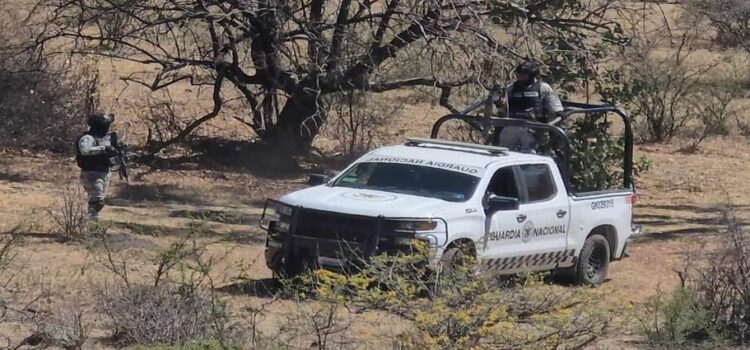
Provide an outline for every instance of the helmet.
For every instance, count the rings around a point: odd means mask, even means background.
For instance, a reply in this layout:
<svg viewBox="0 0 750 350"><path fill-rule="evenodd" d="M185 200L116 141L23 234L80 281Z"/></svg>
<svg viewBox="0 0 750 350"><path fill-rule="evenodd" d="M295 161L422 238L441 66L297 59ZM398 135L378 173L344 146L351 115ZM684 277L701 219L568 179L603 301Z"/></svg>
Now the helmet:
<svg viewBox="0 0 750 350"><path fill-rule="evenodd" d="M516 73L524 73L529 75L530 77L535 78L540 74L540 67L536 62L530 61L525 61L518 65L515 69Z"/></svg>
<svg viewBox="0 0 750 350"><path fill-rule="evenodd" d="M106 113L98 112L89 116L87 120L87 124L93 129L108 130L110 126L114 121L114 115Z"/></svg>

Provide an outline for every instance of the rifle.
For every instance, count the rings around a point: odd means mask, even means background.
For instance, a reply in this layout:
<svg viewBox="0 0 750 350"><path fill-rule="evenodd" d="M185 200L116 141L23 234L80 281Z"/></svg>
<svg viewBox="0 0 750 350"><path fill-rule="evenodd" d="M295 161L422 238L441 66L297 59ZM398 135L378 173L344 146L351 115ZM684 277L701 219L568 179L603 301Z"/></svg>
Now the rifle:
<svg viewBox="0 0 750 350"><path fill-rule="evenodd" d="M118 136L116 132L112 132L110 140L113 146L116 150L115 161L116 159L116 168L118 171L120 179L129 182L129 178L127 166L126 162L127 160L127 145L120 142Z"/></svg>

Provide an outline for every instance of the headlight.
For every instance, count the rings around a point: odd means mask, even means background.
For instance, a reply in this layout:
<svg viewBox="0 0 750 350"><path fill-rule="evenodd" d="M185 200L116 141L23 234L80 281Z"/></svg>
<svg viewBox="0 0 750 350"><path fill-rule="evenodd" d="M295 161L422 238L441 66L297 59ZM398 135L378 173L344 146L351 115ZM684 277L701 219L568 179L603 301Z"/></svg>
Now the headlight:
<svg viewBox="0 0 750 350"><path fill-rule="evenodd" d="M279 202L274 202L273 206L269 206L271 220L274 221L278 220L285 221L289 221L289 220L293 213L293 207Z"/></svg>
<svg viewBox="0 0 750 350"><path fill-rule="evenodd" d="M431 231L437 228L437 221L426 221L421 220L417 221L395 221L395 231L406 231L410 232L427 231Z"/></svg>
<svg viewBox="0 0 750 350"><path fill-rule="evenodd" d="M280 205L276 207L276 212L281 216L291 216L293 212L293 208L290 206L282 204L278 204Z"/></svg>
<svg viewBox="0 0 750 350"><path fill-rule="evenodd" d="M267 205L260 222L260 226L265 230L269 230L272 223L276 223L274 228L279 232L287 232L289 228L289 224L294 211L294 207L275 201L268 201ZM287 225L280 225L283 221Z"/></svg>

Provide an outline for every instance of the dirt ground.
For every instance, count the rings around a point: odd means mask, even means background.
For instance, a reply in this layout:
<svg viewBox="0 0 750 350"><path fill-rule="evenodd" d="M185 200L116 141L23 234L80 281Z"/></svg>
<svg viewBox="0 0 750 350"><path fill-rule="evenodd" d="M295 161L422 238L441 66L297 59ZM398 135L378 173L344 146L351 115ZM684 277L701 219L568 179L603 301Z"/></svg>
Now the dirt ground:
<svg viewBox="0 0 750 350"><path fill-rule="evenodd" d="M202 242L210 242L209 251L220 259L214 271L217 290L238 308L268 302L271 297L265 290L271 275L263 260L263 235L257 224L265 197L276 198L288 191L305 186L307 169L269 156L252 146L226 149L223 159L209 156L161 162L158 168L134 167L130 185L113 179L110 205L103 211L103 218L114 223L108 233L107 246L127 262L132 279L145 279L152 274L157 253L182 237L194 232ZM660 291L668 291L680 283L676 273L687 256L704 254L706 250L714 247L725 226L724 214L731 202L741 223L750 222L750 148L746 139L727 139L708 140L699 153L691 154L680 152L680 144L638 146L635 155L648 157L653 163L652 169L639 179L636 222L643 226L643 234L630 246L630 257L611 265L610 280L601 287L611 292L611 298L640 304ZM1 327L0 332L8 343L15 344L34 328L28 314L71 309L92 310L96 290L113 282L113 276L101 264L103 247L73 243L61 243L49 232L54 226L47 209L59 207L62 192L78 189L73 159L41 155L0 154L0 231L4 232L21 223L26 223L23 242L13 263L14 283L0 288L3 300L24 312L9 315L10 323ZM280 301L272 306L263 327L272 328L281 320L274 317L293 306ZM415 111L410 120L402 122L412 127L429 125L432 118L429 113ZM105 337L105 331L95 331L94 335ZM101 321L92 313L92 323ZM618 347L608 341L603 347ZM91 348L102 348L96 342ZM230 165L225 159L235 159Z"/></svg>

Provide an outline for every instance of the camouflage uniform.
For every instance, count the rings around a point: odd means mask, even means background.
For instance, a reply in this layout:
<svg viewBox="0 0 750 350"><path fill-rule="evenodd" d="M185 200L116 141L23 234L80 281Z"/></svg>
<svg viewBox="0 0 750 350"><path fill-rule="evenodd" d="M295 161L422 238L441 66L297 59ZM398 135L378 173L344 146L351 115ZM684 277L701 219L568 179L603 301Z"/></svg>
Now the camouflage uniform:
<svg viewBox="0 0 750 350"><path fill-rule="evenodd" d="M88 211L90 219L94 220L98 220L98 213L103 209L108 185L111 177L110 166L112 163L110 155L107 151L107 146L112 146L109 133L103 137L96 137L90 133L86 133L80 137L76 143L76 152L78 163L81 168L80 180L88 196Z"/></svg>
<svg viewBox="0 0 750 350"><path fill-rule="evenodd" d="M507 87L505 94L506 107L505 115L512 117L529 109L533 110L534 121L547 122L548 117L563 112L564 108L561 101L555 93L550 85L535 79L534 81L524 86L517 86L517 84L513 84ZM537 131L519 127L504 127L499 136L500 145L520 152L531 153L535 153L538 145L542 137Z"/></svg>

